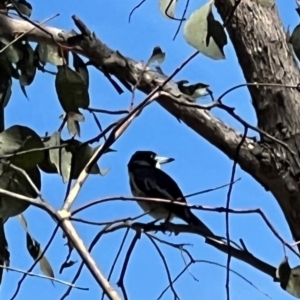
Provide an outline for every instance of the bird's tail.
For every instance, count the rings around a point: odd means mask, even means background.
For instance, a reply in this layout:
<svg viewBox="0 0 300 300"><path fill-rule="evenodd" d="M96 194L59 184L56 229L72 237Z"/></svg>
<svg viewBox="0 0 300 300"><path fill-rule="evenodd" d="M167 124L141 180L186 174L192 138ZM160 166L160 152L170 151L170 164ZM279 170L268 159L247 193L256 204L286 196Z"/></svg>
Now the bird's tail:
<svg viewBox="0 0 300 300"><path fill-rule="evenodd" d="M186 207L184 210L180 210L182 211L181 215L178 215L180 218L189 224L194 226L198 228L200 234L206 237L210 236L211 237L215 236L213 232L195 215L194 215L190 209Z"/></svg>
<svg viewBox="0 0 300 300"><path fill-rule="evenodd" d="M0 219L0 264L3 266L5 266L9 264L9 259L10 255L8 249L8 244L5 235L4 228L4 224L3 219ZM0 268L0 284L1 284L3 272L3 268Z"/></svg>

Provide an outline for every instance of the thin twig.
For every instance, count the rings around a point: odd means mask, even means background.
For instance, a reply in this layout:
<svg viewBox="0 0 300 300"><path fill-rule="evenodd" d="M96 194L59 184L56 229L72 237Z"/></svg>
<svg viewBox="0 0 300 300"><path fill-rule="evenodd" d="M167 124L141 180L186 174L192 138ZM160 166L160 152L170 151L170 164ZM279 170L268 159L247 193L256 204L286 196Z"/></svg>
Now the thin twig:
<svg viewBox="0 0 300 300"><path fill-rule="evenodd" d="M127 268L129 261L131 255L137 241L140 237L140 233L138 232L137 231L129 247L126 255L124 261L123 265L118 282L117 283L117 284L121 289L125 300L129 300L128 299L126 291L124 284L124 279Z"/></svg>
<svg viewBox="0 0 300 300"><path fill-rule="evenodd" d="M111 268L108 278L108 280L110 280L115 266L120 255L126 240L127 236L128 236L129 228L125 231L125 233L120 246L114 261ZM103 300L104 296L104 293L102 293L102 295L101 300Z"/></svg>
<svg viewBox="0 0 300 300"><path fill-rule="evenodd" d="M69 286L76 289L88 291L90 289L88 288L80 287L66 281L61 280L53 277L45 276L47 275L38 274L23 270L10 267L0 265L0 269L1 268L11 271L24 274L24 275L29 276L45 279L57 282L67 286Z"/></svg>
<svg viewBox="0 0 300 300"><path fill-rule="evenodd" d="M170 286L174 296L174 299L180 299L176 291L175 290L173 285L171 276L170 271L165 258L162 252L156 243L151 236L146 233L145 233L146 235L152 243L158 252L163 262L167 275L169 283Z"/></svg>

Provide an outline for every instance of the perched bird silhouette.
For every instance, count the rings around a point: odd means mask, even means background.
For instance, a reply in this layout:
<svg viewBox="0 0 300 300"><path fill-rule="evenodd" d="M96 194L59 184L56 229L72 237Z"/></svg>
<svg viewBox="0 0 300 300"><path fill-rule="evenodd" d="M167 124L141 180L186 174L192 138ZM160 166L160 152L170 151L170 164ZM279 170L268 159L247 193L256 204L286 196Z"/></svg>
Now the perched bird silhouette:
<svg viewBox="0 0 300 300"><path fill-rule="evenodd" d="M195 100L200 97L212 93L210 89L209 90L209 85L202 83L198 83L190 85L184 85L190 82L186 80L182 80L177 82L176 81L179 91L180 89L180 92L189 96Z"/></svg>
<svg viewBox="0 0 300 300"><path fill-rule="evenodd" d="M170 176L160 169L160 165L175 160L172 158L159 157L156 153L150 151L137 151L132 156L128 164L128 169L130 181L130 187L133 195L137 197L157 198L181 202L186 203L186 200L177 184ZM195 226L206 236L213 236L212 231L191 212L190 208L169 203L142 201L137 201L143 210L155 219L160 220L158 219L172 220L172 218L177 217L189 224Z"/></svg>

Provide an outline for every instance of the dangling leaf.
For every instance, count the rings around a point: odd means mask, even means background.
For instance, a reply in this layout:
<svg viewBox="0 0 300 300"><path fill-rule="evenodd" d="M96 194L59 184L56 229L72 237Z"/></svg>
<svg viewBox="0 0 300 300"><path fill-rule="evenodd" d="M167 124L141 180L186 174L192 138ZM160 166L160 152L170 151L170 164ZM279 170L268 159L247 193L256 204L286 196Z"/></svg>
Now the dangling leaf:
<svg viewBox="0 0 300 300"><path fill-rule="evenodd" d="M33 149L40 149L44 147L44 146L39 136L31 129L27 127L19 125L15 125L10 127L4 131L0 133L0 156L3 155L14 154L21 151L25 151ZM37 165L41 161L43 160L44 155L44 151L34 151L10 157L9 161L15 165L23 169L30 169Z"/></svg>
<svg viewBox="0 0 300 300"><path fill-rule="evenodd" d="M89 75L88 70L85 63L83 61L80 56L79 56L74 52L72 52L73 56L73 65L76 72L80 74L87 88L89 87Z"/></svg>
<svg viewBox="0 0 300 300"><path fill-rule="evenodd" d="M27 231L26 237L27 247L29 253L34 260L36 260L37 259L40 252L40 243L39 243L34 239L31 236Z"/></svg>
<svg viewBox="0 0 300 300"><path fill-rule="evenodd" d="M39 59L43 66L44 65L47 63L49 63L56 66L60 66L63 65L63 59L60 54L59 51L58 47L56 45L52 45L39 42L35 50L35 52Z"/></svg>
<svg viewBox="0 0 300 300"><path fill-rule="evenodd" d="M58 150L60 149L53 149L51 150L46 150L45 153L43 160L38 164L39 168L44 172L47 173L58 173L57 170L56 165L51 161L55 160L57 159L52 156L52 160L51 160L50 156L50 152L52 152L52 155L56 155L58 153L53 150L59 151ZM43 142L45 147L52 147L59 146L60 144L60 134L59 132L55 132L51 137L47 137Z"/></svg>
<svg viewBox="0 0 300 300"><path fill-rule="evenodd" d="M41 271L47 276L52 278L56 277L54 275L54 272L48 260L44 255L40 260L39 262ZM42 255L42 251L40 251L39 256Z"/></svg>
<svg viewBox="0 0 300 300"><path fill-rule="evenodd" d="M30 17L32 12L32 8L31 4L24 0L15 0L14 2L20 12L24 15L28 17ZM14 6L10 3L10 4L6 6L8 8L14 10L16 10Z"/></svg>
<svg viewBox="0 0 300 300"><path fill-rule="evenodd" d="M72 158L72 153L68 152L65 148L59 148L55 149L51 149L47 151L48 153L45 158L43 162L38 165L44 172L49 173L56 173L60 174L63 178L63 183L68 182L69 178L70 171ZM62 144L67 144L61 140L59 132L55 132L45 143L45 146L48 147L60 146Z"/></svg>
<svg viewBox="0 0 300 300"><path fill-rule="evenodd" d="M31 237L27 230L26 238L27 244L27 249L32 258L36 261L37 260L40 258L39 262L40 268L43 273L44 274L49 277L54 278L54 273L52 268L49 262L45 256L41 257L41 256L43 252L41 249L39 241L38 243L34 238Z"/></svg>
<svg viewBox="0 0 300 300"><path fill-rule="evenodd" d="M23 56L22 50L19 49L20 43L15 43L13 44L8 46L4 51L5 54L8 60L12 63L17 63L21 58L22 60ZM0 37L1 47L2 48L6 47L6 46L12 41L4 37Z"/></svg>
<svg viewBox="0 0 300 300"><path fill-rule="evenodd" d="M84 82L80 74L72 70L67 66L61 66L63 67L58 66L58 72L56 76L55 84L58 97L62 107L66 113L71 112L78 112L79 108L83 108L84 109L88 108L89 104L89 96L87 87Z"/></svg>
<svg viewBox="0 0 300 300"><path fill-rule="evenodd" d="M85 118L84 117L81 113L70 112L68 113L67 114L67 127L70 135L74 136L73 137L77 135L78 136L80 137L80 127L79 122L84 122Z"/></svg>
<svg viewBox="0 0 300 300"><path fill-rule="evenodd" d="M12 80L10 76L10 75L3 73L1 75L1 66L0 69L0 106L5 108L11 96L12 92L11 88L12 86Z"/></svg>
<svg viewBox="0 0 300 300"><path fill-rule="evenodd" d="M0 53L0 75L1 73L3 77L4 75L8 76L11 76L15 78L15 79L19 79L19 75L17 70L14 68L12 64L7 57L4 50L4 52ZM0 42L0 48L3 49L3 46Z"/></svg>
<svg viewBox="0 0 300 300"><path fill-rule="evenodd" d="M176 5L178 0L159 0L159 5L161 13L167 18L173 18L175 14Z"/></svg>
<svg viewBox="0 0 300 300"><path fill-rule="evenodd" d="M186 22L184 28L184 36L188 44L189 44L195 48L200 52L205 55L211 58L216 60L225 58L223 49L227 42L227 37L222 25L214 19L212 12L212 7L214 3L214 0L210 0L210 1L192 13L190 17Z"/></svg>
<svg viewBox="0 0 300 300"><path fill-rule="evenodd" d="M36 70L36 68L34 64L34 52L30 44L26 41L25 45L22 45L23 58L17 62L17 67L20 71L21 75L20 75L19 79L21 86L26 86L31 84L35 76Z"/></svg>
<svg viewBox="0 0 300 300"><path fill-rule="evenodd" d="M22 195L33 198L37 197L36 193L31 185L23 174L23 173L19 171L14 169L8 165L0 164L0 188ZM28 209L29 203L16 198L11 196L4 195L0 195L0 218L6 219L17 215ZM25 171L39 191L41 188L41 178L40 173L37 167L33 168Z"/></svg>
<svg viewBox="0 0 300 300"><path fill-rule="evenodd" d="M44 172L51 173L55 172L61 175L64 183L68 182L71 175L71 179L77 179L79 175L90 159L98 148L99 147L93 148L87 144L83 144L79 141L75 139L71 139L66 141L61 140L59 132L55 132L45 144L45 146L58 146L62 144L68 144L65 148L54 149L48 150L49 154L43 162L39 166ZM89 172L91 174L99 174L103 176L108 172L100 170L99 166L96 164L92 166ZM109 149L105 152L111 152L115 150ZM57 169L54 172L54 166Z"/></svg>
<svg viewBox="0 0 300 300"><path fill-rule="evenodd" d="M36 72L36 70L34 52L30 44L26 41L25 45L21 45L20 49L22 49L23 54L23 58L19 60L16 64L20 74L19 78L19 82L21 87L21 89L26 98L28 99L27 92L26 94L25 86L27 86L31 84L35 76Z"/></svg>

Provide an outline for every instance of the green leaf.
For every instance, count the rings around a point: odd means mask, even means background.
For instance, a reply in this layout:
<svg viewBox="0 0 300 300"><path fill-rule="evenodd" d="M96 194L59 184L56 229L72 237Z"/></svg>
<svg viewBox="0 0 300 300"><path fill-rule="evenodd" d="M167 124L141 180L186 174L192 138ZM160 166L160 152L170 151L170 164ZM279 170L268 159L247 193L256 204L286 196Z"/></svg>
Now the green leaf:
<svg viewBox="0 0 300 300"><path fill-rule="evenodd" d="M80 137L80 127L79 122L84 122L85 120L84 116L80 113L70 112L67 115L67 127L70 135L75 136L77 136L76 135Z"/></svg>
<svg viewBox="0 0 300 300"><path fill-rule="evenodd" d="M39 256L40 250L40 243L36 241L36 240L32 238L30 234L27 231L26 235L26 239L27 249L32 258L36 261Z"/></svg>
<svg viewBox="0 0 300 300"><path fill-rule="evenodd" d="M189 44L195 48L200 52L205 55L215 60L224 59L225 57L223 49L227 42L227 37L223 27L219 22L215 20L212 11L212 7L214 3L214 0L210 0L210 1L192 13L190 17L186 22L184 28L184 36L188 44Z"/></svg>
<svg viewBox="0 0 300 300"><path fill-rule="evenodd" d="M54 277L54 273L52 268L49 262L45 256L42 256L43 252L41 248L40 243L35 240L31 235L29 232L26 220L22 220L22 218L20 218L20 219L22 226L26 232L26 243L27 249L30 255L34 260L35 261L39 259L40 258L39 262L40 268L43 274L49 277L55 278Z"/></svg>
<svg viewBox="0 0 300 300"><path fill-rule="evenodd" d="M17 79L19 78L19 76L18 71L14 68L12 64L7 57L4 50L4 52L0 53L0 74L2 74L2 76L11 76ZM3 48L1 44L0 42L0 48Z"/></svg>
<svg viewBox="0 0 300 300"><path fill-rule="evenodd" d="M88 162L95 152L99 147L93 148L87 144L83 144L79 141L75 139L72 139L64 141L60 139L60 132L55 132L45 144L45 146L58 146L62 144L67 144L66 148L52 149L48 150L49 154L45 156L45 160L38 166L45 172L50 173L54 173L54 171L62 176L64 183L68 182L70 177L73 179L77 179L79 175ZM99 174L103 176L108 172L105 170L101 171L98 165L94 164L89 173L92 174ZM115 150L109 149L105 152L111 152ZM72 167L72 175L70 175L71 171L71 165ZM56 169L55 171L54 166Z"/></svg>
<svg viewBox="0 0 300 300"><path fill-rule="evenodd" d="M54 277L54 272L48 260L44 255L40 260L39 262L40 268L44 275L48 276L49 277L54 278L55 276ZM39 256L43 255L42 254L42 251L40 251Z"/></svg>
<svg viewBox="0 0 300 300"><path fill-rule="evenodd" d="M89 87L89 75L88 70L85 63L83 61L75 52L72 52L73 56L73 65L76 72L80 74L87 88Z"/></svg>
<svg viewBox="0 0 300 300"><path fill-rule="evenodd" d="M41 43L43 42L39 42L35 50L35 52L43 66L44 65L47 63L49 63L56 66L60 66L63 65L63 59L60 54L59 51L58 47L56 45Z"/></svg>
<svg viewBox="0 0 300 300"><path fill-rule="evenodd" d="M24 15L28 17L30 17L32 12L32 8L31 4L24 0L15 0L15 4L20 12ZM12 10L16 10L12 4L10 4L6 6Z"/></svg>
<svg viewBox="0 0 300 300"><path fill-rule="evenodd" d="M23 54L21 49L19 49L20 45L20 43L14 43L6 48L3 53L5 53L6 56L8 60L12 63L16 63L21 59L23 58ZM7 46L11 41L11 40L4 37L0 37L0 41L1 49Z"/></svg>
<svg viewBox="0 0 300 300"><path fill-rule="evenodd" d="M14 169L8 165L0 164L0 188L9 191L22 195L33 198L37 197L36 193L22 172ZM28 209L29 203L10 196L0 194L0 218L6 219L17 215ZM37 167L28 170L26 170L26 173L35 185L39 191L41 187L41 178L40 173Z"/></svg>
<svg viewBox="0 0 300 300"><path fill-rule="evenodd" d="M27 127L19 125L15 125L10 127L4 131L0 133L0 156L10 154L14 154L20 151L25 151L38 148L40 149L44 147L44 146L40 138L35 131ZM26 153L19 155L13 156L8 160L15 165L23 169L30 169L37 165L41 161L43 160L44 155L44 151L35 151L33 152Z"/></svg>
<svg viewBox="0 0 300 300"><path fill-rule="evenodd" d="M11 86L12 88L12 80L9 74L1 73L1 66L0 68L0 106L2 107L6 107L6 105L7 105L12 93Z"/></svg>
<svg viewBox="0 0 300 300"><path fill-rule="evenodd" d="M174 17L175 13L176 5L178 0L159 0L159 6L160 10L164 17L170 19L170 17Z"/></svg>
<svg viewBox="0 0 300 300"><path fill-rule="evenodd" d="M21 86L27 86L31 84L35 76L36 72L36 68L34 60L34 52L30 44L26 41L25 45L22 45L23 58L17 62L17 67L19 70L21 75L20 75L19 79Z"/></svg>
<svg viewBox="0 0 300 300"><path fill-rule="evenodd" d="M26 237L27 245L27 249L32 258L36 261L37 260L40 258L39 263L41 270L42 271L44 275L54 278L54 273L52 268L50 264L45 256L41 257L43 253L42 249L41 248L40 243L35 240L27 231Z"/></svg>
<svg viewBox="0 0 300 300"><path fill-rule="evenodd" d="M71 112L78 112L78 109L81 108L86 109L89 105L89 96L87 87L84 82L80 74L72 70L67 66L59 66L58 71L55 82L56 89L58 96L60 102L62 107L66 113Z"/></svg>

